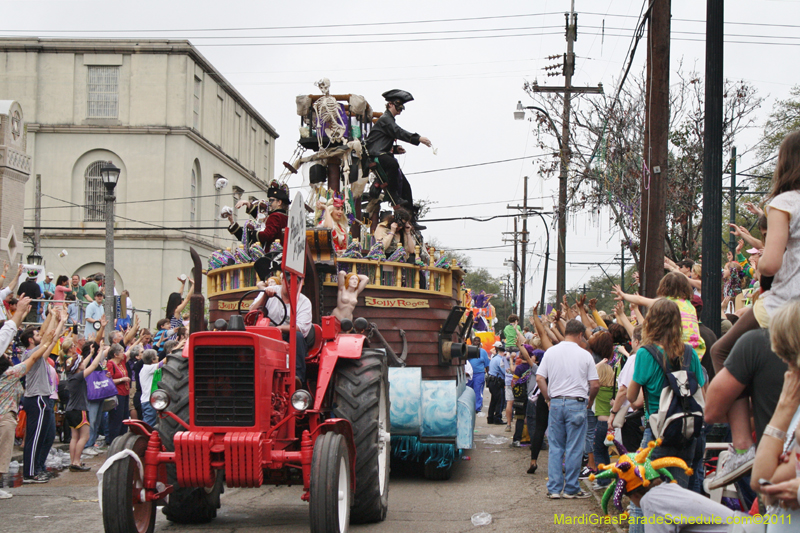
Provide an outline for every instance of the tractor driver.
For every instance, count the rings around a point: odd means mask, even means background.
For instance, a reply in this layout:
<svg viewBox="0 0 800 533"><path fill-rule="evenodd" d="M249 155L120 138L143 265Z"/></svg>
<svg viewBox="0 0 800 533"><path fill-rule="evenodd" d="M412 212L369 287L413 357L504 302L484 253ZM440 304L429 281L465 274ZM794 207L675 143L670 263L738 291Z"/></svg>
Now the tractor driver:
<svg viewBox="0 0 800 533"><path fill-rule="evenodd" d="M313 345L313 338L309 337L312 330L312 306L310 301L303 293L298 293L296 305L297 309L296 322L297 329L296 336L296 376L297 386L301 387L305 382L306 365L305 361L309 347ZM289 342L291 310L288 293L283 296L282 285L267 286L265 282L259 281L257 287L262 290L268 295L278 297L268 299L266 303L266 312L272 322L279 322L286 312L286 319L277 327L282 333L283 340ZM255 310L263 305L263 293L251 303L250 310Z"/></svg>

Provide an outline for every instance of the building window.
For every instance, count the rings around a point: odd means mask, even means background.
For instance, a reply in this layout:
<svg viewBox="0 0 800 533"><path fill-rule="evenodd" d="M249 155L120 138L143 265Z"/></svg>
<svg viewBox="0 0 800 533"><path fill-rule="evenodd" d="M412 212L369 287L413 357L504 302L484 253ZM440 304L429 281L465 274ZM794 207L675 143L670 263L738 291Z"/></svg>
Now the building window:
<svg viewBox="0 0 800 533"><path fill-rule="evenodd" d="M191 227L195 227L196 223L197 192L197 176L196 172L194 168L192 168L191 175L190 205L190 223Z"/></svg>
<svg viewBox="0 0 800 533"><path fill-rule="evenodd" d="M241 141L241 124L242 118L240 114L236 111L234 122L234 148L233 152L237 160L241 162L242 158Z"/></svg>
<svg viewBox="0 0 800 533"><path fill-rule="evenodd" d="M193 126L195 130L200 130L201 97L202 87L202 80L195 76L194 81L194 89L193 112Z"/></svg>
<svg viewBox="0 0 800 533"><path fill-rule="evenodd" d="M214 214L215 225L214 234L215 238L219 236L220 216L219 215L221 210L220 205L220 190L215 188L215 196L214 201L215 209Z"/></svg>
<svg viewBox="0 0 800 533"><path fill-rule="evenodd" d="M119 85L119 67L113 66L90 66L88 69L88 79L87 118L118 118Z"/></svg>
<svg viewBox="0 0 800 533"><path fill-rule="evenodd" d="M88 166L85 174L84 221L91 222L101 222L105 220L105 191L100 172L102 167L111 163L108 161L96 161Z"/></svg>
<svg viewBox="0 0 800 533"><path fill-rule="evenodd" d="M262 179L264 182L268 181L270 173L270 156L269 158L270 151L269 140L265 140L263 147L264 153L264 161L263 159L264 167L263 169L264 173Z"/></svg>
<svg viewBox="0 0 800 533"><path fill-rule="evenodd" d="M224 144L224 99L218 95L217 101L218 117L218 129L219 127L218 136L218 143L221 148Z"/></svg>

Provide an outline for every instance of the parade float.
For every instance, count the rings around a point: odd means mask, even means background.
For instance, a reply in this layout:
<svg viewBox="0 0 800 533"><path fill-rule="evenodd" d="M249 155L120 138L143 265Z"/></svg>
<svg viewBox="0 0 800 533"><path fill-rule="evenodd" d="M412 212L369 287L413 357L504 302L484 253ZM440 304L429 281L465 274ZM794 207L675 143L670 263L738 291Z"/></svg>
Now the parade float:
<svg viewBox="0 0 800 533"><path fill-rule="evenodd" d="M413 254L399 249L388 256L375 246L373 235L380 216L380 205L393 202L387 193L381 192L382 170L365 150L365 139L381 114L374 112L364 97L354 94L329 94L329 82L325 78L316 84L322 94L298 96L296 100L300 137L295 151L275 186L288 185L303 190L307 215L306 276L302 291L314 304L313 323L335 319L342 329L364 333L370 346L385 352L389 366L392 459L396 461L423 464L426 479L449 479L453 462L464 449L472 448L475 422L475 393L466 385L465 360L474 356L476 348L466 345L474 318L464 284L464 270L444 252L425 245L419 232L414 232ZM258 231L259 218L244 221L241 244L212 254L207 271L209 323L228 318L248 306L265 261L272 265L268 275L280 282L278 271L282 250L277 243L267 249L246 239ZM336 311L345 276L348 288L357 298L344 319ZM329 215L333 206L343 214L331 224ZM350 287L351 276L359 280Z"/></svg>

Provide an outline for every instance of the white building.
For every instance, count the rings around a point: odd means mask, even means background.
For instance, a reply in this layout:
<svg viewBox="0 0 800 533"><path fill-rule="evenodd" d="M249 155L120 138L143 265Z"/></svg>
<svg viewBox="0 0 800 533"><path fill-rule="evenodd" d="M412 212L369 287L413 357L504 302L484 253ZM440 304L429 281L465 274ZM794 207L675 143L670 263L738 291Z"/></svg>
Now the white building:
<svg viewBox="0 0 800 533"><path fill-rule="evenodd" d="M35 176L41 175L41 251L48 270L57 275L87 274L104 271L104 189L98 173L104 162L111 162L122 170L116 191L115 256L117 290L128 289L136 308L153 310L153 324L162 314L169 293L178 290L177 276L182 273L191 276L190 245L206 259L211 251L234 244L218 214L222 205L234 206L234 195L263 197L273 174L275 130L188 41L33 39L0 39L0 100L17 100L25 111L27 150L34 160L25 190L25 233L30 233L34 226ZM225 177L229 183L221 192L215 189L216 178ZM31 251L31 239L26 239L25 255Z"/></svg>

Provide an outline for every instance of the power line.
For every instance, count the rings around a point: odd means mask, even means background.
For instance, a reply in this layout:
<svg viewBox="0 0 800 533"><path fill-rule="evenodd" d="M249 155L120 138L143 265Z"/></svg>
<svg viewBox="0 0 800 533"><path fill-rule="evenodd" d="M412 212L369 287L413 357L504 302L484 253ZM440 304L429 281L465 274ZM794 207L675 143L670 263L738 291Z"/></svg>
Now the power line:
<svg viewBox="0 0 800 533"><path fill-rule="evenodd" d="M561 25L551 25L547 26L514 27L502 28L476 28L445 30L411 31L397 32L365 33L341 33L337 34L307 35L306 38L327 38L331 37L335 38L348 37L382 37L391 36L414 35L447 34L478 32L507 31L523 31L545 29L560 29ZM225 39L289 39L296 38L296 35L256 35L228 36L224 35L222 36L201 36L193 37L192 39L212 40ZM44 35L39 38L47 38L51 36Z"/></svg>
<svg viewBox="0 0 800 533"><path fill-rule="evenodd" d="M747 22L725 21L724 24L729 25L757 26L770 27L800 28L800 25L782 24L767 23ZM635 15L619 14L607 14L581 11L581 15L597 15L606 17L629 18L639 18ZM673 22L677 21L678 22L705 23L707 22L703 19L670 18Z"/></svg>
<svg viewBox="0 0 800 533"><path fill-rule="evenodd" d="M455 205L443 206L438 206L434 205L427 208L431 210L438 209L452 208L467 207L473 207L487 205L499 204L506 203L514 201L518 201L518 199L510 199L508 200L497 201L487 202L480 202L479 204L473 203ZM536 200L549 199L553 196L543 196L541 197L529 197L528 200Z"/></svg>
<svg viewBox="0 0 800 533"><path fill-rule="evenodd" d="M552 155L552 153L545 153L543 154L539 154L514 158L505 159L473 164L464 165L453 167L414 172L404 173L407 176L412 175L416 175L460 169L484 166L527 159Z"/></svg>
<svg viewBox="0 0 800 533"><path fill-rule="evenodd" d="M454 217L434 219L421 219L420 222L426 222L424 223L433 222L455 221L462 220L470 220L478 222L487 222L495 219L502 218L508 218L519 217L519 214L505 214L501 215L497 215L489 217ZM546 214L550 215L554 213L548 212L542 212L542 214Z"/></svg>
<svg viewBox="0 0 800 533"><path fill-rule="evenodd" d="M128 29L106 30L45 30L19 29L13 31L40 33L47 31L53 33L72 33L76 32L89 33L129 33L150 32L154 33L197 32L242 31L262 31L292 29L309 29L332 28L378 26L457 22L481 20L491 20L526 17L536 17L562 14L558 12L520 14L440 19L434 19L411 21L376 22L366 23L354 23L319 25L287 26L259 27L210 28L196 29Z"/></svg>
<svg viewBox="0 0 800 533"><path fill-rule="evenodd" d="M130 218L115 214L114 218L147 225L156 228L153 230L174 230L172 228ZM190 235L212 239L216 238L216 236L203 234L194 231L182 230L178 230ZM49 198L80 207L78 204L59 198L45 194L41 195ZM58 230L64 230L75 229L83 231L85 228L69 228L57 227L51 229ZM203 228L206 229L217 229L215 226L210 228ZM144 228L134 228L138 230L144 230ZM195 230L199 228L190 228Z"/></svg>
<svg viewBox="0 0 800 533"><path fill-rule="evenodd" d="M248 27L206 28L173 28L169 29L157 28L85 30L81 29L58 30L52 29L23 29L5 30L17 33L33 33L40 34L44 33L63 34L85 33L100 34L149 33L195 33L265 31L310 29L368 27L393 26L461 22L489 20L517 19L527 17L538 17L562 15L564 11L553 11L553 12L471 17L383 22L374 22L316 25ZM751 22L725 21L725 25L753 26L771 28L775 27L797 29L800 25ZM640 18L636 15L580 11L581 15L598 16L604 18ZM672 18L672 22L706 23L704 19Z"/></svg>

